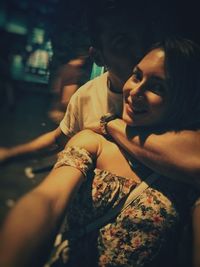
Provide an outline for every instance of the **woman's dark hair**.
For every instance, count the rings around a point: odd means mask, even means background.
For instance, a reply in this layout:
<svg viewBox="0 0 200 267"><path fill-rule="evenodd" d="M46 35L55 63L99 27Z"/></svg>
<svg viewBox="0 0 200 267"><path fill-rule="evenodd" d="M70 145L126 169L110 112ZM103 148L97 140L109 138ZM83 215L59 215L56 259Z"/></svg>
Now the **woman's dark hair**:
<svg viewBox="0 0 200 267"><path fill-rule="evenodd" d="M190 40L182 38L167 38L162 42L158 43L152 47L151 51L156 48L161 48L165 53L165 69L168 88L170 89L170 110L167 119L167 123L172 126L177 128L198 127L200 126L200 46Z"/></svg>

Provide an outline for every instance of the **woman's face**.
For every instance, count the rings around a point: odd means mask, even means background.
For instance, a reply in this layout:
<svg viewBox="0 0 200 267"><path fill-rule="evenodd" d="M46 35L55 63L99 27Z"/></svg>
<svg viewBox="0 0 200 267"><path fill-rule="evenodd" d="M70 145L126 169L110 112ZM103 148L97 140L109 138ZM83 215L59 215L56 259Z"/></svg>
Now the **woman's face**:
<svg viewBox="0 0 200 267"><path fill-rule="evenodd" d="M154 49L146 55L134 69L132 75L129 79L125 84L123 90L124 105L123 108L123 120L125 120L128 125L135 126L151 126L156 125L162 123L165 118L167 112L169 108L169 92L166 83L164 64L165 60L165 55L163 50L159 49Z"/></svg>

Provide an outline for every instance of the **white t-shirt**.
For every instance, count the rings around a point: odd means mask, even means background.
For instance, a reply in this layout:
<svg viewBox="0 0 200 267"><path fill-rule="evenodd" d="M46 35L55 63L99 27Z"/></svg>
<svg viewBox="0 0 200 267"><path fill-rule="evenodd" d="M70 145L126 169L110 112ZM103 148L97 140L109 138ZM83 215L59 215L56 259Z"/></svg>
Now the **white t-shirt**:
<svg viewBox="0 0 200 267"><path fill-rule="evenodd" d="M88 82L79 88L76 92L71 98L69 103L64 117L60 124L60 127L63 133L68 136L71 136L80 131L86 128L90 128L96 125L99 121L101 116L109 112L120 115L122 110L122 94L112 92L108 89L107 84L107 72L103 74Z"/></svg>

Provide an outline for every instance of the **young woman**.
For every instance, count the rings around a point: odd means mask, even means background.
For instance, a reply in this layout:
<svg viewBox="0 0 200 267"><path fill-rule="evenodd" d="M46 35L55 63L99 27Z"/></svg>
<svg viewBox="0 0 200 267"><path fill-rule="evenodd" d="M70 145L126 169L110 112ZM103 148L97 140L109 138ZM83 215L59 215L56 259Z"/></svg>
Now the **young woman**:
<svg viewBox="0 0 200 267"><path fill-rule="evenodd" d="M152 171L141 165L137 164L120 148L110 140L89 130L84 130L70 139L64 151L61 152L53 170L43 182L19 201L9 215L1 231L0 256L0 265L5 267L18 266L42 266L44 259L44 252L52 243L63 216L67 214L65 227L56 238L55 249L46 266L155 266L177 266L173 259L181 226L189 215L189 210L195 198L195 194L191 194L191 189L188 184L180 183L169 178L158 175L156 180L152 183L134 200L116 216L102 226L84 234L83 230L89 225L97 220L121 203L125 201L128 195L137 188L151 175ZM129 126L129 134L134 131L134 127L141 127L143 131L150 130L158 134L164 129L177 131L189 128L194 129L199 126L200 112L199 108L200 100L199 84L200 70L200 48L190 41L182 39L169 39L161 43L157 44L140 62L134 69L132 75L124 87L124 95L123 118ZM102 129L106 132L106 119L102 124Z"/></svg>

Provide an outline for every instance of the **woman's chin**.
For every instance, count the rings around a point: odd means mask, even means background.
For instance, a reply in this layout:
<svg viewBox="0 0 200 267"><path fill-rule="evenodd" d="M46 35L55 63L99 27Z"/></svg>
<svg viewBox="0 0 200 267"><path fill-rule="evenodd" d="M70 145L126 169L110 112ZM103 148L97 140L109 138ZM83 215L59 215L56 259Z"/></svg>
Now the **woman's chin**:
<svg viewBox="0 0 200 267"><path fill-rule="evenodd" d="M128 126L135 127L147 127L151 126L151 124L146 122L147 121L137 120L135 118L135 120L131 118L128 116L123 116L122 118L126 123Z"/></svg>
<svg viewBox="0 0 200 267"><path fill-rule="evenodd" d="M125 114L124 113L122 119L125 121L128 126L132 126L133 127L139 126L134 120L127 115Z"/></svg>
<svg viewBox="0 0 200 267"><path fill-rule="evenodd" d="M153 124L151 119L141 115L131 116L128 114L124 112L122 118L126 123L128 125L132 127L151 127Z"/></svg>

